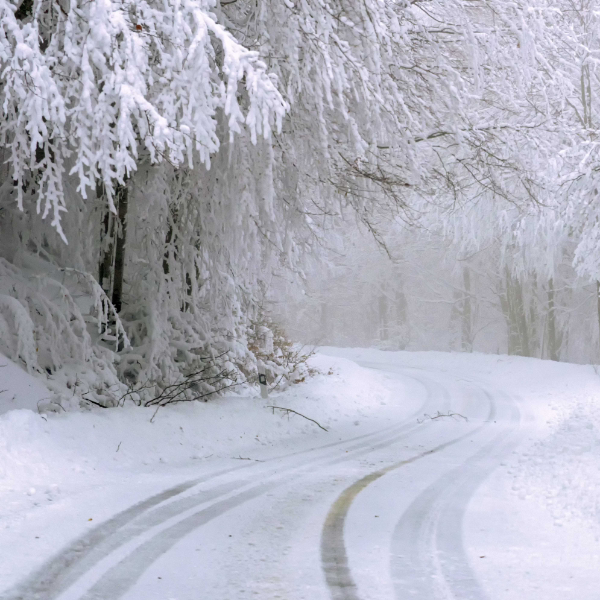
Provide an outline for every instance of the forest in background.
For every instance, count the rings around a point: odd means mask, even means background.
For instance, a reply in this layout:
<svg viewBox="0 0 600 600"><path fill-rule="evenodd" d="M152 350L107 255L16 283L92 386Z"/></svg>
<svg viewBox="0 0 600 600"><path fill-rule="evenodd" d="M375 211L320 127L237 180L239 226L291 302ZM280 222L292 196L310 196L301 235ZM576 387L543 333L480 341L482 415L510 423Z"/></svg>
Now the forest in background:
<svg viewBox="0 0 600 600"><path fill-rule="evenodd" d="M468 1L318 0L152 1L129 0L1 0L0 65L2 183L0 189L0 350L25 368L46 378L61 406L82 400L105 407L129 401L160 404L203 397L256 379L258 363L264 363L272 381L293 381L304 376L302 357L271 320L279 315L293 339L344 344L379 344L392 348L484 350L580 361L598 360L598 144L598 13L595 1L495 0Z"/></svg>
<svg viewBox="0 0 600 600"><path fill-rule="evenodd" d="M456 248L447 240L428 231L400 229L390 240L390 257L367 236L343 238L343 249L331 258L331 265L312 272L302 289L286 281L285 301L272 300L271 309L294 337L306 343L347 347L375 347L386 350L428 350L497 353L588 364L600 361L598 283L576 274L568 254L550 277L535 272L523 273L515 272L508 256L502 256L499 244L492 244L470 254Z"/></svg>

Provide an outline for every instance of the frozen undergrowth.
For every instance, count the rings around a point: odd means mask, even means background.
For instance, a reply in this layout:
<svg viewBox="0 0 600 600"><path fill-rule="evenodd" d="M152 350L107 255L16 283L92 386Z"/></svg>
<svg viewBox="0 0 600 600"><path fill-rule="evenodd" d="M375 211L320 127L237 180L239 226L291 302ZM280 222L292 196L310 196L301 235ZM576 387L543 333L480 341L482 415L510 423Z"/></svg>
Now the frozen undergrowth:
<svg viewBox="0 0 600 600"><path fill-rule="evenodd" d="M230 459L251 458L256 450L278 443L293 443L299 436L323 443L335 439L335 430L340 424L349 423L359 431L375 417L379 417L389 408L390 386L378 375L360 368L348 361L317 355L310 360L311 367L320 372L308 381L271 396L266 402L255 393L223 396L209 403L197 402L168 406L160 409L129 406L113 409L38 414L35 408L38 398L45 393L40 381L29 376L4 357L0 362L8 366L0 371L0 388L9 390L0 396L0 412L9 410L0 417L0 494L4 513L17 514L25 508L47 505L64 494L68 496L83 490L125 477L143 477L166 465L170 468L188 467L196 461L221 458ZM296 415L287 415L266 409L269 403L295 410L316 420L332 432L324 433L313 423ZM396 383L395 391L399 398L403 394ZM19 409L20 405L33 410Z"/></svg>
<svg viewBox="0 0 600 600"><path fill-rule="evenodd" d="M126 389L119 381L115 367L115 347L99 342L100 333L110 320L116 317L115 326L123 331L121 323L114 313L107 297L92 277L86 274L72 269L60 269L49 262L27 253L21 253L17 266L0 257L0 351L32 374L41 378L48 389L39 409L64 410L78 406L84 394L96 402L119 397Z"/></svg>
<svg viewBox="0 0 600 600"><path fill-rule="evenodd" d="M42 380L47 389L37 408L43 412L75 410L91 406L155 405L207 398L226 391L247 392L256 383L258 363L263 364L272 388L285 389L288 384L303 380L312 373L305 363L312 349L291 343L263 311L256 311L254 320L238 314L236 336L212 326L192 313L180 313L163 327L155 314L125 310L122 321L106 294L89 273L71 268L60 268L39 254L20 251L13 264L0 256L0 351L31 374Z"/></svg>

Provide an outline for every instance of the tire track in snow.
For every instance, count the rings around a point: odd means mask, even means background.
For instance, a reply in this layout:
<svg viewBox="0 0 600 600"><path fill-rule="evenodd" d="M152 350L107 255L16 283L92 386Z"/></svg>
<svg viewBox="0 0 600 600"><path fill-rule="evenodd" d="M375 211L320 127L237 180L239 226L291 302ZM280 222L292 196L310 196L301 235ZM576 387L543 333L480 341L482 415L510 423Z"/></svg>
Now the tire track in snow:
<svg viewBox="0 0 600 600"><path fill-rule="evenodd" d="M332 506L328 514L322 531L321 544L321 562L326 582L333 600L361 600L350 569L344 539L344 528L349 510L354 500L362 490L388 473L457 444L468 437L474 435L488 426L488 422L495 419L496 407L493 397L486 395L490 403L489 413L484 422L467 433L414 456L374 472L362 478L344 490ZM433 596L429 595L420 595L419 600L432 600ZM413 505L416 512L421 508L416 501Z"/></svg>
<svg viewBox="0 0 600 600"><path fill-rule="evenodd" d="M53 600L109 554L137 535L187 510L211 500L215 500L233 490L247 484L247 480L237 480L223 486L217 486L218 494L211 494L212 490L202 491L196 494L178 499L176 498L193 488L204 483L209 483L221 476L234 472L256 468L256 464L245 464L220 470L202 477L180 484L148 498L119 513L72 543L59 554L52 558L24 582L11 591L5 593L0 596L1 600ZM355 441L363 436L334 444L338 445ZM360 444L354 447L361 447L367 444ZM353 453L345 456L354 457ZM169 500L173 501L160 506Z"/></svg>
<svg viewBox="0 0 600 600"><path fill-rule="evenodd" d="M0 596L1 600L50 600L80 577L84 572L99 560L95 555L98 548L105 549L108 539L108 550L112 545L111 538L139 516L149 512L155 507L182 494L192 488L227 473L247 467L243 465L221 470L197 479L182 483L147 498L112 517L71 543L58 554L45 563L23 583L19 584L12 590L4 593Z"/></svg>
<svg viewBox="0 0 600 600"><path fill-rule="evenodd" d="M115 565L109 568L91 588L84 595L68 596L65 600L77 597L81 600L116 600L124 595L150 565L169 550L184 537L194 530L232 509L288 482L292 472L274 481L261 483L233 496L220 501L187 516L157 533L152 533ZM327 467L369 454L375 450L386 448L405 439L409 435L423 426L417 424L405 426L401 433L397 431L393 437L377 444L362 448L326 461L320 467ZM318 463L313 463L298 470L313 471Z"/></svg>
<svg viewBox="0 0 600 600"><path fill-rule="evenodd" d="M252 471L265 469L262 465L246 464L219 470L177 485L144 500L117 514L74 541L44 564L25 580L0 596L1 600L55 600L105 558L136 537L164 522L207 502L215 500L248 483L243 479L208 490L176 500L178 496L201 484L209 483L222 476L237 471ZM422 405L399 425L392 425L376 432L371 433L270 459L264 462L279 462L300 457L302 463L293 470L304 468L306 456L350 444L350 450L341 456L329 461L328 465L352 459L376 449L395 443L406 434L406 430L412 428L409 424L432 400L431 381L404 374L426 388L426 397ZM188 524L197 523L196 528L242 502L254 499L256 490L265 486L255 486L249 490L200 511L196 520L189 518ZM162 554L177 541L180 530L173 526L166 537L173 543L162 543ZM372 440L392 436L381 443L372 446ZM271 477L287 465L277 464ZM118 597L112 594L106 596L95 596L113 600ZM269 483L268 489L285 481ZM317 461L327 460L327 456L317 457ZM144 570L150 563L144 560ZM290 474L289 467L285 474Z"/></svg>
<svg viewBox="0 0 600 600"><path fill-rule="evenodd" d="M423 491L406 510L395 529L392 541L391 571L397 598L433 599L437 597L460 600L484 600L486 596L470 567L463 541L462 523L470 499L480 485L490 473L490 460L499 462L501 458L518 444L518 433L516 427L521 419L518 409L512 404L508 420L508 425L461 466L447 473Z"/></svg>

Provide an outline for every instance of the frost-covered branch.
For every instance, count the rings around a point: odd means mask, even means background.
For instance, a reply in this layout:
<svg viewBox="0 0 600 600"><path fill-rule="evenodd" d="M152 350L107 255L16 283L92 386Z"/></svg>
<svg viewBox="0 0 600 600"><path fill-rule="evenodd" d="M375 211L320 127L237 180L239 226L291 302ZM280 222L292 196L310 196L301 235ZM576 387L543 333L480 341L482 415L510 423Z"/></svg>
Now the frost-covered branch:
<svg viewBox="0 0 600 600"><path fill-rule="evenodd" d="M42 218L52 214L52 225L66 241L60 217L67 208L63 184L67 174L75 175L82 198L101 181L110 207L113 212L115 187L136 171L141 160L157 163L167 158L171 164L192 166L196 157L207 166L220 145L218 131L219 112L226 117L231 136L247 127L255 144L259 135L268 138L272 129L279 129L287 106L266 67L255 52L245 49L216 19L211 0L169 0L165 2L136 2L129 0L70 1L68 10L45 0L34 0L30 18L23 22L16 19L14 5L4 0L0 4L0 63L1 75L0 102L3 114L1 143L10 149L10 159L19 208L23 209L25 190L33 187Z"/></svg>

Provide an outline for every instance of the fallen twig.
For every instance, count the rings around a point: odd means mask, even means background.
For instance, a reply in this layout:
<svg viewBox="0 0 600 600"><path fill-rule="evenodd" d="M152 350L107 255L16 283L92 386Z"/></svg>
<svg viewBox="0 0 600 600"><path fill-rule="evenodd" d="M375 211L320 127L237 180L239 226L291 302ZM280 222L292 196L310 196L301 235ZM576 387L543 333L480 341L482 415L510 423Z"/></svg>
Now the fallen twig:
<svg viewBox="0 0 600 600"><path fill-rule="evenodd" d="M158 411L161 407L162 405L158 404L160 405L157 405L156 409L153 414L150 420L150 423L153 423L155 418Z"/></svg>
<svg viewBox="0 0 600 600"><path fill-rule="evenodd" d="M246 381L238 381L236 373L219 365L218 361L229 353L227 351L213 357L200 357L205 362L196 371L186 374L183 379L175 383L169 384L159 389L156 383L149 381L136 385L130 386L127 392L118 399L117 405L122 406L128 398L139 404L145 406L164 406L181 402L195 400L202 400L207 401L209 396L216 394L237 386L243 385ZM151 392L155 390L151 398L145 400L141 397L142 393L147 391ZM204 384L208 384L210 389L202 392L200 388Z"/></svg>
<svg viewBox="0 0 600 600"><path fill-rule="evenodd" d="M49 404L57 406L65 412L67 412L65 408L59 402L52 400L49 398L43 398L37 401L37 409L39 414L41 414L40 409L40 403L44 401L49 401ZM16 399L16 395L14 395L12 400Z"/></svg>
<svg viewBox="0 0 600 600"><path fill-rule="evenodd" d="M89 398L84 395L82 395L82 399L94 405L104 409L108 408L107 406L103 404Z"/></svg>
<svg viewBox="0 0 600 600"><path fill-rule="evenodd" d="M302 417L305 419L315 423L318 427L327 432L329 430L324 427L317 421L292 409L288 408L270 405L265 407L268 408L273 409L273 415L275 409L285 411L288 415L292 413Z"/></svg>
<svg viewBox="0 0 600 600"><path fill-rule="evenodd" d="M468 422L468 418L462 414L449 412L447 413L441 413L439 410L436 415L432 416L428 414L424 414L425 418L421 420L417 419L418 423L423 423L426 419L435 420L440 418L447 417L454 419L452 420L457 420L457 418L461 418Z"/></svg>

